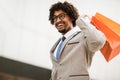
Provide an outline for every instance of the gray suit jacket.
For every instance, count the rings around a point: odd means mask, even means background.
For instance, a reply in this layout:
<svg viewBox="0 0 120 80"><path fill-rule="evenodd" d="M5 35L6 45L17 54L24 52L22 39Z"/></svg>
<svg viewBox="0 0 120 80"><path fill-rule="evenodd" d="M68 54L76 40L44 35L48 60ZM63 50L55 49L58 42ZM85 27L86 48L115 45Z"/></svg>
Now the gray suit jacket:
<svg viewBox="0 0 120 80"><path fill-rule="evenodd" d="M76 24L80 27L81 31L75 33L64 41L60 57L58 61L57 62L54 56L54 53L55 49L58 44L60 40L57 41L52 48L50 52L51 52L50 57L51 55L51 59L53 64L51 76L51 80L90 80L88 71L88 67L90 66L92 59L93 56L96 51L103 47L104 44L106 40L104 34L99 31L98 30L94 28L95 29L90 29L88 25L85 23L83 19L78 18L78 21L77 19Z"/></svg>

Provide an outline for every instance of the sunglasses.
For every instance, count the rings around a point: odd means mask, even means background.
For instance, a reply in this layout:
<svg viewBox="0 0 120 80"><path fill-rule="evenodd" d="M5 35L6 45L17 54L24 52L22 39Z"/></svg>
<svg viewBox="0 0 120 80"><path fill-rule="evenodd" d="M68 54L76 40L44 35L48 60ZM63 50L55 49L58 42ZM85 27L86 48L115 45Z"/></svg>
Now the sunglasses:
<svg viewBox="0 0 120 80"><path fill-rule="evenodd" d="M57 15L59 16L55 16L54 15L53 20L55 23L59 17L60 20L63 20L65 18L66 14L67 13L63 13L61 14Z"/></svg>

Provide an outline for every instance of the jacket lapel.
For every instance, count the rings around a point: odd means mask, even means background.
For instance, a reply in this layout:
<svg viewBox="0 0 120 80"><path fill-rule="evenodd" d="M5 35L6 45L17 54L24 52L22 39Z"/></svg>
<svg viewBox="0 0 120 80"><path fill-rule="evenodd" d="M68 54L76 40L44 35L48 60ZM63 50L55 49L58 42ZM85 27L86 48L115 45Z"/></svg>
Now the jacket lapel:
<svg viewBox="0 0 120 80"><path fill-rule="evenodd" d="M79 31L77 32L76 32L72 35L66 39L65 40L61 49L60 54L62 52L65 47L66 44L74 37L79 33L81 32ZM61 39L60 37L58 40L53 46L50 51L52 58L56 58L54 56L54 52ZM61 54L60 55L61 57Z"/></svg>
<svg viewBox="0 0 120 80"><path fill-rule="evenodd" d="M65 40L64 42L60 53L62 52L65 47L66 44L79 33L81 32L79 31L77 32L76 32L72 35L66 39Z"/></svg>
<svg viewBox="0 0 120 80"><path fill-rule="evenodd" d="M50 51L51 53L55 53L54 52L61 39L60 37L55 44L53 46Z"/></svg>

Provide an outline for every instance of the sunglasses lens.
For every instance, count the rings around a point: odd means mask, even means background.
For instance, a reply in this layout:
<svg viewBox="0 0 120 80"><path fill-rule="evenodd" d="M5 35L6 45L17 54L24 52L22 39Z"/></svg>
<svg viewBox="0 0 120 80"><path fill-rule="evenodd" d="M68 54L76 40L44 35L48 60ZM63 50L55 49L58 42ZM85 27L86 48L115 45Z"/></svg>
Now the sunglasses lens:
<svg viewBox="0 0 120 80"><path fill-rule="evenodd" d="M54 22L57 21L58 18L62 20L64 19L66 14L64 13L60 14L58 16L54 16L53 19Z"/></svg>
<svg viewBox="0 0 120 80"><path fill-rule="evenodd" d="M60 20L61 18L61 20L65 18L65 14L61 14L59 17Z"/></svg>

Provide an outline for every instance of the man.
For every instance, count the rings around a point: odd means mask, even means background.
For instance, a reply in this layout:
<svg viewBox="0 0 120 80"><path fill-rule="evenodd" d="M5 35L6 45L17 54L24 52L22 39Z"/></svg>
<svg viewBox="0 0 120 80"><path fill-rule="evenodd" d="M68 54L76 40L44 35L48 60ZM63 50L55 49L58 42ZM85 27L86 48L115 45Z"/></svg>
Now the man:
<svg viewBox="0 0 120 80"><path fill-rule="evenodd" d="M102 48L104 44L106 39L105 38L103 34L95 28L91 29L85 22L83 18L80 17L77 11L77 10L72 4L65 1L64 3L60 2L56 3L51 6L50 11L49 19L51 23L51 24L55 25L55 26L60 33L61 33L63 37L64 35L64 39L59 39L54 45L51 50L51 59L53 64L51 76L51 80L90 80L89 76L88 69L90 66L92 59L93 56L96 51ZM81 29L76 28L76 24ZM60 50L59 46L63 47Z"/></svg>

